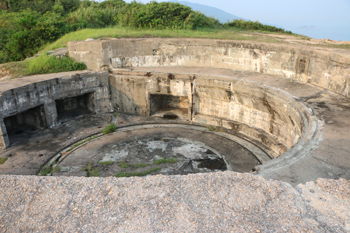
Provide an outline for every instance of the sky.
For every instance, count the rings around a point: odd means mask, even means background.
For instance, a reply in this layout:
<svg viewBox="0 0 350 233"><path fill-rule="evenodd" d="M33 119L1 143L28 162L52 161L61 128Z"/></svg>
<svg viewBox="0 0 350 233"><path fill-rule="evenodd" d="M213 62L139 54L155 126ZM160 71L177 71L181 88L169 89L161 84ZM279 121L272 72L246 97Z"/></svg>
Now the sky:
<svg viewBox="0 0 350 233"><path fill-rule="evenodd" d="M345 40L350 41L350 0L263 0L204 0L186 0L186 1L215 7L223 10L236 16L255 21L257 20L263 23L277 25L293 32L313 37L319 39ZM147 3L151 1L148 0L137 0L137 2ZM132 0L126 0L124 1L130 3ZM157 0L157 2L162 2L162 0Z"/></svg>

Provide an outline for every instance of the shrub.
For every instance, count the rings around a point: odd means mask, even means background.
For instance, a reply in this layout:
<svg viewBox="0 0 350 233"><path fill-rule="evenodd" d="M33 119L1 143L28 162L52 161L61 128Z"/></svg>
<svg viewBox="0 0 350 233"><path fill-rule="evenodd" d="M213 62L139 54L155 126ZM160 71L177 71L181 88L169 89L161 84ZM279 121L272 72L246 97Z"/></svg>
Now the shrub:
<svg viewBox="0 0 350 233"><path fill-rule="evenodd" d="M285 29L274 27L276 26L265 25L257 21L252 21L248 20L248 21L240 19L236 19L231 22L226 23L225 26L227 26L241 29L252 30L256 30L272 32L278 32L283 33L292 34L292 32L288 31L283 30Z"/></svg>

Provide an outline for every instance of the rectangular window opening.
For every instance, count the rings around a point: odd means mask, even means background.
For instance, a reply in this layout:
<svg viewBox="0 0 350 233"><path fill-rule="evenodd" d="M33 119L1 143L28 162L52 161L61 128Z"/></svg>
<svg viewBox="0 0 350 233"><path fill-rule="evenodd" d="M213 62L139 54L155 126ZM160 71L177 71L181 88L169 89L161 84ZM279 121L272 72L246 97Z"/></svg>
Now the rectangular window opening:
<svg viewBox="0 0 350 233"><path fill-rule="evenodd" d="M58 120L59 123L65 122L72 119L95 113L94 94L95 93L88 93L86 94L74 97L67 98L59 100L56 100L56 105Z"/></svg>

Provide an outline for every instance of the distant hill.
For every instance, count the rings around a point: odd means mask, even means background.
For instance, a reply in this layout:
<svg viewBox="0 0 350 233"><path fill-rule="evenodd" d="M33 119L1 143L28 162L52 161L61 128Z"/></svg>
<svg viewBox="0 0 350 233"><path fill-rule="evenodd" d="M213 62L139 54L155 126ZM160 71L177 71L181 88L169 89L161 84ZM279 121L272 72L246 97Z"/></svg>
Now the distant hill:
<svg viewBox="0 0 350 233"><path fill-rule="evenodd" d="M233 15L222 10L217 8L195 3L193 3L186 1L171 0L170 2L179 3L191 7L193 10L201 12L207 16L212 17L219 20L222 23L226 23L227 21L231 21L235 19L243 19L243 18Z"/></svg>

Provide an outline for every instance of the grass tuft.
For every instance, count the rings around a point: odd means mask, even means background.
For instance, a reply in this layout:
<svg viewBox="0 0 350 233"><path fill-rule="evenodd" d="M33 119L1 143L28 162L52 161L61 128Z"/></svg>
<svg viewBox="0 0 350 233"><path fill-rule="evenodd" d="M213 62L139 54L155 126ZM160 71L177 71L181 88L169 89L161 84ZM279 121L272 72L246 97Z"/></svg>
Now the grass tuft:
<svg viewBox="0 0 350 233"><path fill-rule="evenodd" d="M48 176L46 175L61 171L61 167L59 166L52 167L56 164L55 163L52 165L48 165L43 167L39 174L39 176Z"/></svg>
<svg viewBox="0 0 350 233"><path fill-rule="evenodd" d="M9 159L7 158L0 157L0 165L4 164L4 163Z"/></svg>
<svg viewBox="0 0 350 233"><path fill-rule="evenodd" d="M55 166L52 171L52 173L59 172L61 171L61 167L59 166Z"/></svg>
<svg viewBox="0 0 350 233"><path fill-rule="evenodd" d="M150 174L154 172L156 172L162 170L158 168L155 168L148 170L144 172L119 172L114 175L116 177L126 177L141 176L145 176Z"/></svg>
<svg viewBox="0 0 350 233"><path fill-rule="evenodd" d="M165 163L175 163L178 161L176 159L172 158L168 159L163 159L155 160L153 163L157 165Z"/></svg>
<svg viewBox="0 0 350 233"><path fill-rule="evenodd" d="M103 162L98 162L98 164L108 166L113 164L115 162L111 161L105 161Z"/></svg>
<svg viewBox="0 0 350 233"><path fill-rule="evenodd" d="M121 161L118 165L119 167L124 168L129 168L130 166L130 164L129 164L124 161L122 163Z"/></svg>
<svg viewBox="0 0 350 233"><path fill-rule="evenodd" d="M52 171L52 167L50 166L44 166L41 171L39 175L41 176L45 176L51 173Z"/></svg>
<svg viewBox="0 0 350 233"><path fill-rule="evenodd" d="M206 127L209 131L216 132L223 132L224 131L222 127L218 127L208 126Z"/></svg>
<svg viewBox="0 0 350 233"><path fill-rule="evenodd" d="M80 170L88 172L87 173L87 177L98 177L100 174L98 169L96 168L93 169L93 165L91 161L90 163L89 163L84 167Z"/></svg>
<svg viewBox="0 0 350 233"><path fill-rule="evenodd" d="M111 133L112 133L116 130L117 126L113 123L112 123L108 125L102 130L103 135L104 134L105 135Z"/></svg>

